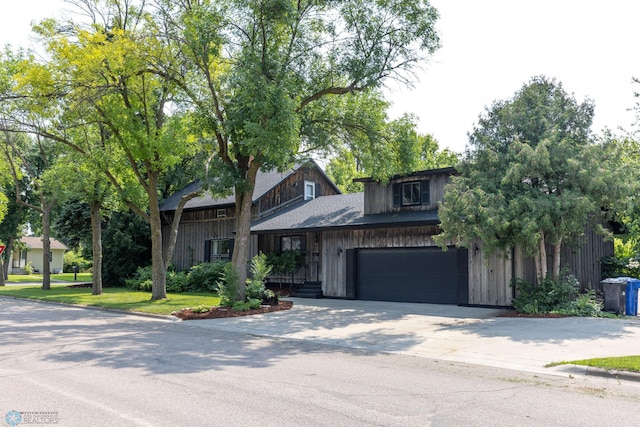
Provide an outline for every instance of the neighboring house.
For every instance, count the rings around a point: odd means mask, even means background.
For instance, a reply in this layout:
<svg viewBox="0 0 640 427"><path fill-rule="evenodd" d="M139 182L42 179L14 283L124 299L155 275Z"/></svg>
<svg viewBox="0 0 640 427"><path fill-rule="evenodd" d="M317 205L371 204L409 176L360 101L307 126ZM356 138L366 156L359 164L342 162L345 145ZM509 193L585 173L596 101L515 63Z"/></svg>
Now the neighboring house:
<svg viewBox="0 0 640 427"><path fill-rule="evenodd" d="M27 247L21 250L15 248L10 257L10 263L12 274L23 274L25 266L29 263L39 272L43 272L43 246L42 237L23 237L18 240ZM63 264L64 254L68 248L62 243L54 238L50 238L50 252L49 256L50 266L50 272L56 274L63 272Z"/></svg>
<svg viewBox="0 0 640 427"><path fill-rule="evenodd" d="M515 290L510 286L513 276L533 280L535 272L533 259L526 257L519 251L486 257L479 241L470 249L456 247L452 243L445 252L433 243L433 236L439 232L438 204L444 198L444 187L455 171L452 167L418 172L393 177L387 185L368 179L357 179L364 184L364 194L335 194L289 204L270 214L257 217L250 231L255 238L252 252L277 252L295 245L306 252L306 265L295 274L294 282L320 281L324 296L357 299L467 305L510 306ZM596 285L600 282L600 257L613 253L613 245L590 231L582 248L564 248L564 261L582 283Z"/></svg>

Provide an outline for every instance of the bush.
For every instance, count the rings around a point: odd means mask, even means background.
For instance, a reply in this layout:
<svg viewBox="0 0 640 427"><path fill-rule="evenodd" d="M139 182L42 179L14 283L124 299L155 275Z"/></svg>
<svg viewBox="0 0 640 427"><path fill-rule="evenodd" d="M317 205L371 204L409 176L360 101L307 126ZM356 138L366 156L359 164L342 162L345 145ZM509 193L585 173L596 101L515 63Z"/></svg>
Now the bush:
<svg viewBox="0 0 640 427"><path fill-rule="evenodd" d="M202 263L191 268L187 275L187 286L189 290L201 292L211 292L216 290L217 282L221 280L225 265L229 263L225 261L218 261L213 263L209 262Z"/></svg>
<svg viewBox="0 0 640 427"><path fill-rule="evenodd" d="M240 301L236 301L232 306L232 310L235 311L248 311L252 309L256 309L261 307L261 301L258 299L250 299L245 302Z"/></svg>
<svg viewBox="0 0 640 427"><path fill-rule="evenodd" d="M132 278L124 280L127 287L132 290L151 290L151 287L149 285L149 289L142 289L148 285L147 283L152 284L152 266L145 266L143 267L138 267Z"/></svg>
<svg viewBox="0 0 640 427"><path fill-rule="evenodd" d="M167 277L166 288L167 292L176 293L186 292L190 290L188 282L188 277L186 272L180 272L170 271L167 273Z"/></svg>
<svg viewBox="0 0 640 427"><path fill-rule="evenodd" d="M72 273L74 272L73 268L76 267L78 268L78 272L88 271L92 266L92 262L87 260L80 255L77 251L69 251L64 254L63 263L63 272L68 273Z"/></svg>
<svg viewBox="0 0 640 427"><path fill-rule="evenodd" d="M230 262L224 265L222 277L216 284L216 291L221 299L220 306L233 307L237 300L239 289L239 278L237 273Z"/></svg>
<svg viewBox="0 0 640 427"><path fill-rule="evenodd" d="M279 254L271 253L267 255L267 261L272 267L274 273L280 275L292 275L305 263L305 252L300 250L286 250Z"/></svg>
<svg viewBox="0 0 640 427"><path fill-rule="evenodd" d="M519 312L528 314L549 313L558 310L567 309L578 293L579 283L574 276L568 275L563 277L559 281L555 281L547 277L539 284L533 284L520 279L514 279L512 286L515 286L518 294L513 300L513 306Z"/></svg>
<svg viewBox="0 0 640 427"><path fill-rule="evenodd" d="M260 253L252 258L250 265L250 278L247 279L246 284L246 289L245 293L247 301L254 299L256 299L262 302L271 304L278 301L277 300L275 293L265 287L265 281L271 272L273 267L269 264L266 254Z"/></svg>

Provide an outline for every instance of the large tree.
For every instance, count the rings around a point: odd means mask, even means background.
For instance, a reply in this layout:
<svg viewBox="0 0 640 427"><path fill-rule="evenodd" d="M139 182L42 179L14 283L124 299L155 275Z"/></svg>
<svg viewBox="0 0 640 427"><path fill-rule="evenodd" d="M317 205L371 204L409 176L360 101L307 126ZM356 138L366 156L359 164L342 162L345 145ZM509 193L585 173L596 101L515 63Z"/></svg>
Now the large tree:
<svg viewBox="0 0 640 427"><path fill-rule="evenodd" d="M178 62L158 64L158 73L177 76L170 66L178 66L182 77L177 83L198 112L201 125L214 137L217 144L213 161L224 169L224 176L234 189L236 201L236 238L232 260L239 276L240 290L239 298L243 298L249 249L252 197L258 170L283 169L292 164L297 154L311 149L328 150L334 138L324 138L344 116L355 114L343 100L379 87L391 78L410 85L413 70L440 45L434 25L438 16L436 10L425 0L358 0L336 1L296 0L196 0L185 2L155 0L160 6L161 19L165 24L167 41L172 47ZM376 133L370 133L371 143L375 144Z"/></svg>
<svg viewBox="0 0 640 427"><path fill-rule="evenodd" d="M383 122L378 139L380 143L373 147L369 144L366 134L359 137L345 138L342 145L338 145L338 154L332 157L327 166L327 173L343 192L351 192L362 191L361 183L353 183L353 178L370 177L384 181L393 175L407 173L422 170L455 166L458 160L457 154L447 149L440 149L437 141L430 135L420 134L417 130L416 118L412 115L405 115L395 120Z"/></svg>
<svg viewBox="0 0 640 427"><path fill-rule="evenodd" d="M535 77L518 91L512 99L496 102L482 114L472 133L464 157L458 166L460 175L453 178L445 193L445 199L439 210L442 232L438 241L444 245L452 239L461 245L469 245L478 237L490 250L520 247L535 258L538 278L545 278L549 272L555 279L559 278L561 245L579 239L589 224L604 233L603 218L622 193L626 181L611 158L612 152L600 144L595 143L590 130L595 106L589 100L579 103L573 95L567 93L559 82L543 77ZM548 267L547 246L551 248L552 267Z"/></svg>
<svg viewBox="0 0 640 427"><path fill-rule="evenodd" d="M155 69L158 63L170 69L173 59L158 36L160 30L151 17L144 1L120 0L74 0L76 20L63 21L45 20L34 28L43 41L49 59L45 63L32 57L25 58L14 73L13 82L4 98L13 104L9 117L10 130L26 130L67 145L85 158L87 165L105 175L128 207L151 225L153 280L152 299L166 298L166 271L174 245L170 243L163 252L162 226L159 208L165 185L164 176L187 159L192 159L201 141L189 135L191 130L197 129L177 107L175 78L169 73L161 74ZM183 204L198 193L194 192L184 197L174 218L169 242L174 242ZM188 167L192 179L200 168Z"/></svg>

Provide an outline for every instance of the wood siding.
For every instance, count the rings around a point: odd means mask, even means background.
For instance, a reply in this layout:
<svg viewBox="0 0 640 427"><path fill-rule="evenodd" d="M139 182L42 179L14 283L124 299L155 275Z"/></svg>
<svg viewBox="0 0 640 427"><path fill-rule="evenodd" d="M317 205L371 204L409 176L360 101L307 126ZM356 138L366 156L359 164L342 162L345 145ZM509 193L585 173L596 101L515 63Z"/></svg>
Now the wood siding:
<svg viewBox="0 0 640 427"><path fill-rule="evenodd" d="M235 227L235 205L221 205L200 209L185 210L182 215L181 222L171 262L179 270L185 270L204 261L204 241L211 239L233 239ZM336 189L323 173L314 167L305 166L300 168L275 186L258 200L252 208L252 221L276 213L281 209L304 198L304 182L309 181L315 183L315 197L338 194ZM173 212L163 212L163 248L167 246ZM259 250L258 237L252 235L250 246L250 256L257 254ZM226 218L222 219L217 217L217 209L226 209ZM309 254L310 262L313 257Z"/></svg>
<svg viewBox="0 0 640 427"><path fill-rule="evenodd" d="M435 174L427 176L414 176L396 179L392 181L387 185L383 185L377 182L364 182L364 208L365 214L376 214L412 210L430 210L438 208L438 202L442 201L444 197L444 187L450 180L450 174ZM393 183L400 183L427 180L428 179L430 187L430 194L429 203L417 206L411 206L393 207Z"/></svg>

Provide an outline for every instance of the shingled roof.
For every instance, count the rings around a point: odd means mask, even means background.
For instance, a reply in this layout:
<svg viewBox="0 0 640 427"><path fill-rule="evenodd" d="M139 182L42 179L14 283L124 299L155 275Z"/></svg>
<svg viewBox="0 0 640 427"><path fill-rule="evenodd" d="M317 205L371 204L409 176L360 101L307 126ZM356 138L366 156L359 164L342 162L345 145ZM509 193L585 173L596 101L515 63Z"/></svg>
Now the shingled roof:
<svg viewBox="0 0 640 427"><path fill-rule="evenodd" d="M30 237L21 237L19 240L26 245L31 249L43 249L43 244L42 237L36 236L32 236ZM62 243L54 238L50 238L50 249L55 250L67 250L68 248Z"/></svg>
<svg viewBox="0 0 640 427"><path fill-rule="evenodd" d="M364 215L364 193L353 193L319 197L315 199L298 203L289 208L256 223L251 228L251 233L262 234L298 230L307 232L325 230L335 228L358 228L363 227L372 228L392 225L401 226L439 224L437 210L400 212L369 215Z"/></svg>

